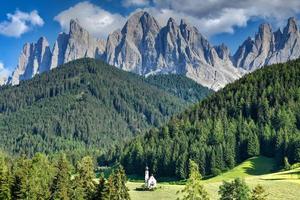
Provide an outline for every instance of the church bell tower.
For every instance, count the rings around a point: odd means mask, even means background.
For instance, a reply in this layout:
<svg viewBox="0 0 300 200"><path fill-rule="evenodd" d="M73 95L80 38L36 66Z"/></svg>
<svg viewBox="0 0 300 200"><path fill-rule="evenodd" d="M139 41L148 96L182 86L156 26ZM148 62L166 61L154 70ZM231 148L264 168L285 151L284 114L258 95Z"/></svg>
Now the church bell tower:
<svg viewBox="0 0 300 200"><path fill-rule="evenodd" d="M149 169L146 165L145 172L145 184L147 185L149 178Z"/></svg>

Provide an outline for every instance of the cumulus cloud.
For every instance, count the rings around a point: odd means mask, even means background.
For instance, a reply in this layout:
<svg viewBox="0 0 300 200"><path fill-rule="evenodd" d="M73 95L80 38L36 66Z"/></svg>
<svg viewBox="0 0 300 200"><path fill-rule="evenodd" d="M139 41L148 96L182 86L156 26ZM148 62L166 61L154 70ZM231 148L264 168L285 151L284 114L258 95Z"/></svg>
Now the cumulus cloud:
<svg viewBox="0 0 300 200"><path fill-rule="evenodd" d="M241 9L232 11L232 9L225 9L218 17L212 18L207 17L199 18L195 16L188 15L182 12L175 11L170 9L159 9L153 7L149 8L142 9L152 14L157 19L161 26L165 25L170 17L174 18L179 24L181 19L185 19L190 24L197 27L200 32L206 36L210 36L217 33L224 32L233 33L234 31L233 26L246 26L248 18L244 17L244 11ZM140 8L136 11L141 10Z"/></svg>
<svg viewBox="0 0 300 200"><path fill-rule="evenodd" d="M11 73L8 69L5 68L3 62L0 61L0 83L3 83L3 81L7 80L7 79Z"/></svg>
<svg viewBox="0 0 300 200"><path fill-rule="evenodd" d="M204 35L209 36L224 32L232 33L234 31L234 27L241 27L246 26L249 20L258 18L267 20L278 26L282 26L286 21L288 17L293 16L300 13L300 0L285 0L287 1L278 0L260 0L208 0L203 3L203 1L195 0L172 0L152 0L151 6L144 9L149 11L163 23L165 23L170 16L176 19L184 18L199 29Z"/></svg>
<svg viewBox="0 0 300 200"><path fill-rule="evenodd" d="M119 14L114 14L107 11L89 2L85 1L86 2L81 2L58 14L54 19L58 21L63 30L67 32L69 31L69 23L71 19L77 19L82 27L89 31L93 35L98 38L100 37L105 38L108 34L117 29L123 26L126 20L126 18Z"/></svg>
<svg viewBox="0 0 300 200"><path fill-rule="evenodd" d="M122 6L135 8L135 12L142 9L152 14L159 22L163 27L171 16L178 22L182 19L186 19L191 24L195 26L207 37L221 33L233 33L236 27L242 27L246 26L248 21L254 19L264 19L279 27L286 23L287 18L300 13L300 0L272 0L271 4L269 0L208 0L204 2L199 0L176 0L121 0ZM59 22L64 31L68 31L70 19L78 19L79 23L92 34L97 37L106 38L108 34L124 25L127 17L122 15L105 10L87 1L76 4L58 14L54 19Z"/></svg>
<svg viewBox="0 0 300 200"><path fill-rule="evenodd" d="M14 14L8 13L7 16L7 20L5 21L0 22L0 34L7 36L15 37L19 37L23 34L29 31L35 26L41 26L45 25L43 20L39 15L37 11L35 10L29 13L23 12L19 10L16 10Z"/></svg>
<svg viewBox="0 0 300 200"><path fill-rule="evenodd" d="M123 0L122 2L123 6L127 7L134 6L134 7L141 6L145 6L149 5L150 2L147 0Z"/></svg>

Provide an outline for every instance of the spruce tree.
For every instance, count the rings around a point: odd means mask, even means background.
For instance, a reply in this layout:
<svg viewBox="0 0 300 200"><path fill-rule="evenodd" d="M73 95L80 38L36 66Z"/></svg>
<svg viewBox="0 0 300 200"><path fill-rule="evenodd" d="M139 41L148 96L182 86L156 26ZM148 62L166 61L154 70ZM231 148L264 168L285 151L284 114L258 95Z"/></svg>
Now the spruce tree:
<svg viewBox="0 0 300 200"><path fill-rule="evenodd" d="M16 161L16 165L14 166L14 170L12 188L12 199L16 200L30 199L30 188L29 179L30 175L29 173L31 162L31 161L22 156Z"/></svg>
<svg viewBox="0 0 300 200"><path fill-rule="evenodd" d="M266 200L268 195L269 194L266 194L265 190L261 185L257 185L252 191L251 198L251 200Z"/></svg>
<svg viewBox="0 0 300 200"><path fill-rule="evenodd" d="M183 200L196 200L194 199L201 200L208 200L208 194L204 189L203 185L201 183L201 174L199 173L199 169L197 164L194 161L190 160L189 161L189 168L190 174L189 172L189 177L183 190L182 190L176 193L180 193L184 194L182 198L178 198L178 200L182 199Z"/></svg>
<svg viewBox="0 0 300 200"><path fill-rule="evenodd" d="M77 175L72 182L72 186L71 190L70 199L75 200L84 200L88 199L86 197L84 188L82 179L80 179Z"/></svg>
<svg viewBox="0 0 300 200"><path fill-rule="evenodd" d="M108 184L107 186L106 181L102 173L99 178L98 184L97 184L95 193L93 199L94 200L107 200L109 195L107 194L107 190Z"/></svg>
<svg viewBox="0 0 300 200"><path fill-rule="evenodd" d="M0 152L0 200L10 200L11 198L11 174L10 169L5 160L3 154L2 156Z"/></svg>
<svg viewBox="0 0 300 200"><path fill-rule="evenodd" d="M65 155L63 154L62 153L59 157L59 158L55 167L56 172L55 173L54 178L52 182L51 189L51 195L50 199L53 200L58 200L56 199L63 200L69 200L71 195L71 170L69 162L67 160Z"/></svg>
<svg viewBox="0 0 300 200"><path fill-rule="evenodd" d="M251 133L248 139L247 150L248 157L251 157L259 155L260 151L260 146L258 137L255 133Z"/></svg>
<svg viewBox="0 0 300 200"><path fill-rule="evenodd" d="M92 198L95 191L95 185L93 179L95 178L94 167L93 161L91 157L87 156L83 158L82 159L78 164L77 167L78 178L77 176L78 182L81 182L84 193L84 198L88 200Z"/></svg>
<svg viewBox="0 0 300 200"><path fill-rule="evenodd" d="M220 200L249 200L250 198L250 193L249 195L250 190L249 188L243 180L239 178L237 178L230 182L224 181L222 185L219 188L219 192L218 192L221 197L220 196Z"/></svg>
<svg viewBox="0 0 300 200"><path fill-rule="evenodd" d="M122 166L120 165L118 165L109 178L109 187L110 187L107 191L109 194L109 199L112 200L130 200L130 197L128 192L129 190L126 185L127 180L125 172Z"/></svg>
<svg viewBox="0 0 300 200"><path fill-rule="evenodd" d="M32 163L30 168L29 171L30 176L29 177L30 197L31 200L49 199L50 197L50 190L49 185L51 184L52 178L54 174L54 171L48 160L47 156L44 155L40 153L38 153L31 159Z"/></svg>

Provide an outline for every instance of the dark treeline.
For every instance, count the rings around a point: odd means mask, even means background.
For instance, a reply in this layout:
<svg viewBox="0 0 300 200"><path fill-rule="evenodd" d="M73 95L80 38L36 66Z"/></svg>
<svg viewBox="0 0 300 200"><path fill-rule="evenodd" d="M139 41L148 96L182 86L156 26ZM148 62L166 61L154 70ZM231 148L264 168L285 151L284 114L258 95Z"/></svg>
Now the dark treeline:
<svg viewBox="0 0 300 200"><path fill-rule="evenodd" d="M102 158L110 162L117 160L121 162L129 174L137 173L142 175L143 166L147 165L154 170L157 176L176 176L180 178L186 178L188 174L188 160L192 158L199 166L202 175L218 174L233 167L238 163L256 155L263 155L276 158L278 166L282 165L285 156L292 163L300 161L300 66L300 59L286 63L266 67L248 75L207 98L181 114L172 118L168 124L158 129L152 129L146 135L138 137L123 147L118 147Z"/></svg>
<svg viewBox="0 0 300 200"><path fill-rule="evenodd" d="M147 81L143 77L117 69L102 62L91 59L81 59L69 63L50 72L42 74L30 80L22 82L17 86L5 86L0 88L0 148L12 154L33 156L37 151L49 154L54 152L63 151L73 156L76 161L85 154L91 154L96 155L100 153L98 150L104 151L114 144L125 141L142 132L160 125L168 120L170 116L181 111L194 100L202 97L209 93L207 89L194 83L190 80L177 77L182 86L177 89L172 86L173 92L168 92L170 85L164 83L161 77L158 82L165 86L156 87L155 80ZM187 100L180 98L183 89L194 91Z"/></svg>
<svg viewBox="0 0 300 200"><path fill-rule="evenodd" d="M95 180L94 165L93 161L91 157L85 157L74 166L69 163L64 154L58 155L50 160L46 155L38 153L31 160L24 157L20 157L13 159L6 156L0 152L0 200L21 200L25 199L36 200L102 200L126 200L130 199L126 185L126 177L125 172L120 165L116 166L107 180L102 176L97 181Z"/></svg>
<svg viewBox="0 0 300 200"><path fill-rule="evenodd" d="M199 84L192 80L184 76L175 74L163 74L161 75L152 75L146 78L146 81L151 84L176 96L188 102L196 103L200 100L206 97L210 94L212 93L210 89L200 86L199 85Z"/></svg>

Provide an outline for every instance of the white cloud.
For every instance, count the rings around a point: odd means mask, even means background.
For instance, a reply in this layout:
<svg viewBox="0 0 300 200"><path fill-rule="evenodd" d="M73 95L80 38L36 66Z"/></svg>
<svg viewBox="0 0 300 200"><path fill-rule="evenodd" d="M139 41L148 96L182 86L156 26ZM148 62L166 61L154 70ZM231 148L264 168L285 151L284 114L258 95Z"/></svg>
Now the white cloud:
<svg viewBox="0 0 300 200"><path fill-rule="evenodd" d="M7 13L7 20L5 21L0 22L0 34L7 36L15 37L19 37L23 34L29 31L35 26L41 26L45 25L43 20L39 15L37 11L35 10L29 13L24 12L17 10L16 10L14 14Z"/></svg>
<svg viewBox="0 0 300 200"><path fill-rule="evenodd" d="M123 6L128 7L132 6L135 7L141 6L145 6L149 5L150 1L149 3L149 0L123 0L122 3Z"/></svg>
<svg viewBox="0 0 300 200"><path fill-rule="evenodd" d="M176 0L122 0L121 3L124 7L133 7L137 8L134 12L142 9L147 11L153 15L163 27L171 16L179 23L180 19L185 19L191 24L197 27L201 33L207 37L224 32L233 33L236 27L246 27L249 20L258 18L265 19L278 27L286 23L287 18L300 13L300 0L270 0L258 0L208 0L204 2L199 0ZM108 34L117 29L123 27L126 21L126 17L119 14L109 12L87 1L76 4L70 8L59 13L54 19L59 22L64 31L69 31L69 19L78 19L79 23L92 34L97 37L106 38Z"/></svg>
<svg viewBox="0 0 300 200"><path fill-rule="evenodd" d="M89 2L85 1L86 2L81 2L58 14L54 19L58 21L63 30L69 32L69 23L71 19L77 19L82 27L87 30L96 37L106 38L108 34L119 28L123 26L126 20L126 18L119 14L114 14L107 11Z"/></svg>
<svg viewBox="0 0 300 200"><path fill-rule="evenodd" d="M276 25L281 26L286 23L287 18L300 13L300 0L284 0L286 1L278 0L224 0L208 0L204 2L197 0L174 0L152 0L152 6L145 9L154 15L161 23L165 23L169 17L175 18L178 22L182 17L198 28L203 35L209 36L224 32L234 33L234 27L241 27L246 26L248 21L255 18L266 19Z"/></svg>
<svg viewBox="0 0 300 200"><path fill-rule="evenodd" d="M7 80L7 79L11 73L8 69L4 67L4 65L0 60L0 84L4 82L3 81Z"/></svg>
<svg viewBox="0 0 300 200"><path fill-rule="evenodd" d="M170 17L174 18L179 24L181 19L185 19L189 23L194 26L198 28L200 32L206 36L210 36L217 33L223 32L227 32L231 33L234 31L233 26L245 26L248 19L245 17L242 9L239 10L225 9L218 17L212 18L205 17L201 18L185 14L186 13L176 11L169 9L159 9L153 7L149 8L142 9L148 12L155 17L160 24L162 26L166 25L167 22ZM141 9L136 9L139 10Z"/></svg>

